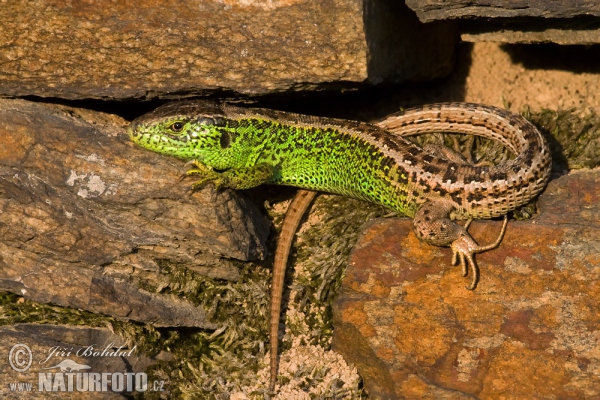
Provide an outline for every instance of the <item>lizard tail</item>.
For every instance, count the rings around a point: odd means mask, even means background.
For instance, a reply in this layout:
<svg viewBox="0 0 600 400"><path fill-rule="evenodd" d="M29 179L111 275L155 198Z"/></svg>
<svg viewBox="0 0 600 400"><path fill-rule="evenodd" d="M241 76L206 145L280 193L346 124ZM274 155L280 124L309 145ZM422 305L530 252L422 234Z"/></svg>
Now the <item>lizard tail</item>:
<svg viewBox="0 0 600 400"><path fill-rule="evenodd" d="M274 391L276 383L278 363L278 352L279 324L281 309L281 305L284 281L287 262L294 235L307 208L318 192L307 190L299 190L289 206L285 216L280 235L277 242L273 271L270 316L270 390Z"/></svg>

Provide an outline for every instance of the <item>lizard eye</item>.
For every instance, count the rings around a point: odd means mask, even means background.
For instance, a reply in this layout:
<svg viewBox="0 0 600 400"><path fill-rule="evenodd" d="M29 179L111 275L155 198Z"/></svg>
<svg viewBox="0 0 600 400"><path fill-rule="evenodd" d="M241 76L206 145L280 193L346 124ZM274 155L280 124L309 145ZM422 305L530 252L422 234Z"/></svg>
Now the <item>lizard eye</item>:
<svg viewBox="0 0 600 400"><path fill-rule="evenodd" d="M184 126L185 125L181 122L176 122L172 124L171 123L170 129L175 132L181 132Z"/></svg>

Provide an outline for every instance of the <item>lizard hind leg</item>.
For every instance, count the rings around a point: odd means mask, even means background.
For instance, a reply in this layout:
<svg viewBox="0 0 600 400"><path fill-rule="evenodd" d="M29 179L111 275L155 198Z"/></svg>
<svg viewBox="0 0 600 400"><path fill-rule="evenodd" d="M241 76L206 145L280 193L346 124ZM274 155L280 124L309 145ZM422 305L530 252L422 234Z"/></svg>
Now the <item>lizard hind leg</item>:
<svg viewBox="0 0 600 400"><path fill-rule="evenodd" d="M498 247L503 237L507 224L507 217L505 214L503 225L499 235L494 243L485 246L481 246L471 237L466 228L470 225L470 220L463 226L450 219L449 215L452 210L452 206L444 202L436 201L428 201L421 206L415 215L413 222L413 230L416 236L421 240L431 245L445 247L451 247L453 253L452 262L453 265L460 263L462 270L462 275L467 277L469 268L472 272L472 283L465 288L472 290L476 288L479 277L479 273L477 265L474 258L474 254L484 252Z"/></svg>

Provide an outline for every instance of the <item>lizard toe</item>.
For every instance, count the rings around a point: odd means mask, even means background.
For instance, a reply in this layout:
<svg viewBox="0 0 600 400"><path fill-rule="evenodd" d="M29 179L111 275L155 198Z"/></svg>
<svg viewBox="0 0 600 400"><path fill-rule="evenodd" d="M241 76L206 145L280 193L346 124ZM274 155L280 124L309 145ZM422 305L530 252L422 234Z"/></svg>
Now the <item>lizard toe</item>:
<svg viewBox="0 0 600 400"><path fill-rule="evenodd" d="M453 254L452 262L455 266L459 261L462 268L462 276L467 276L469 269L472 271L472 283L465 288L470 290L474 290L477 284L479 277L479 273L477 265L474 259L474 255L480 247L477 244L473 238L467 234L460 237L451 244L451 247Z"/></svg>

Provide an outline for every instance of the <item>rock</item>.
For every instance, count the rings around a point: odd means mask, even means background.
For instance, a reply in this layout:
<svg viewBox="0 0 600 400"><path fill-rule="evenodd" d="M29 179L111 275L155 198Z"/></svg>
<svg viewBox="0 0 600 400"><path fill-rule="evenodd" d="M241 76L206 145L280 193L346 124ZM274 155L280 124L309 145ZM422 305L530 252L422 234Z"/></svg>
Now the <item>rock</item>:
<svg viewBox="0 0 600 400"><path fill-rule="evenodd" d="M594 398L600 396L600 276L600 169L574 172L551 181L539 200L540 214L531 221L510 221L503 241L498 249L476 255L482 276L475 291L465 290L470 277L462 278L459 267L450 268L451 250L421 244L411 231L411 220L377 220L370 224L355 247L340 296L335 304L333 349L342 353L346 360L356 364L370 398L535 398ZM470 230L480 243L490 243L499 231L500 221L474 222Z"/></svg>
<svg viewBox="0 0 600 400"><path fill-rule="evenodd" d="M489 42L512 43L553 43L561 45L590 45L600 43L600 19L590 20L586 19L562 20L549 20L541 19L534 19L518 20L509 22L502 20L496 22L492 21L476 21L463 23L461 27L461 40L465 42Z"/></svg>
<svg viewBox="0 0 600 400"><path fill-rule="evenodd" d="M161 265L167 264L195 270L210 278L238 280L238 270L228 259L248 260L264 256L268 225L254 204L229 190L213 194L210 188L189 196L185 193L191 181L178 182L184 162L137 148L124 133L124 121L114 116L17 100L0 100L0 253L0 289L11 291L31 300L67 306L163 326L191 326L215 328L206 318L205 310L173 295L150 292L141 288L164 286Z"/></svg>
<svg viewBox="0 0 600 400"><path fill-rule="evenodd" d="M427 0L407 0L406 5L415 11L421 22L444 21L460 18L460 26L461 40L469 42L535 43L580 44L595 44L600 43L600 7L600 1L590 1L582 2L573 0L556 2L550 2L541 0L531 1L524 0L499 1L479 0L473 1L457 0L449 1Z"/></svg>
<svg viewBox="0 0 600 400"><path fill-rule="evenodd" d="M355 87L362 83L399 82L439 78L450 73L457 36L455 24L446 22L424 25L402 3L383 0L329 0L217 1L172 2L164 0L136 0L101 6L91 3L40 2L36 3L7 2L0 9L3 28L0 32L0 95L17 96L31 95L69 99L103 99L177 97L231 91L250 95L328 87L344 88Z"/></svg>
<svg viewBox="0 0 600 400"><path fill-rule="evenodd" d="M67 393L77 394L77 398L122 398L123 391L114 391L110 383L106 391L94 390L79 392L76 385L78 378L83 388L83 379L74 375L78 373L110 373L112 379L112 373L140 373L156 361L144 355L142 350L133 343L127 343L119 336L112 333L109 329L77 326L25 324L18 324L11 326L0 326L0 351L9 359L1 364L1 372L5 378L0 393L6 396L22 395L27 392L27 398L64 398ZM40 383L50 372L51 384L57 383L55 392L43 386L40 391ZM69 391L67 375L70 371L74 374L72 378L73 386ZM66 379L64 390L60 387L58 374ZM31 365L26 368L29 357L28 349L31 353ZM18 371L12 368L11 363L22 370ZM154 382L149 382L151 388Z"/></svg>
<svg viewBox="0 0 600 400"><path fill-rule="evenodd" d="M472 18L476 17L491 18L531 17L556 18L571 18L579 16L600 16L600 1L589 1L583 2L576 0L569 0L557 2L550 2L542 0L448 0L443 1L435 0L406 0L407 6L414 11L422 22L460 18Z"/></svg>

